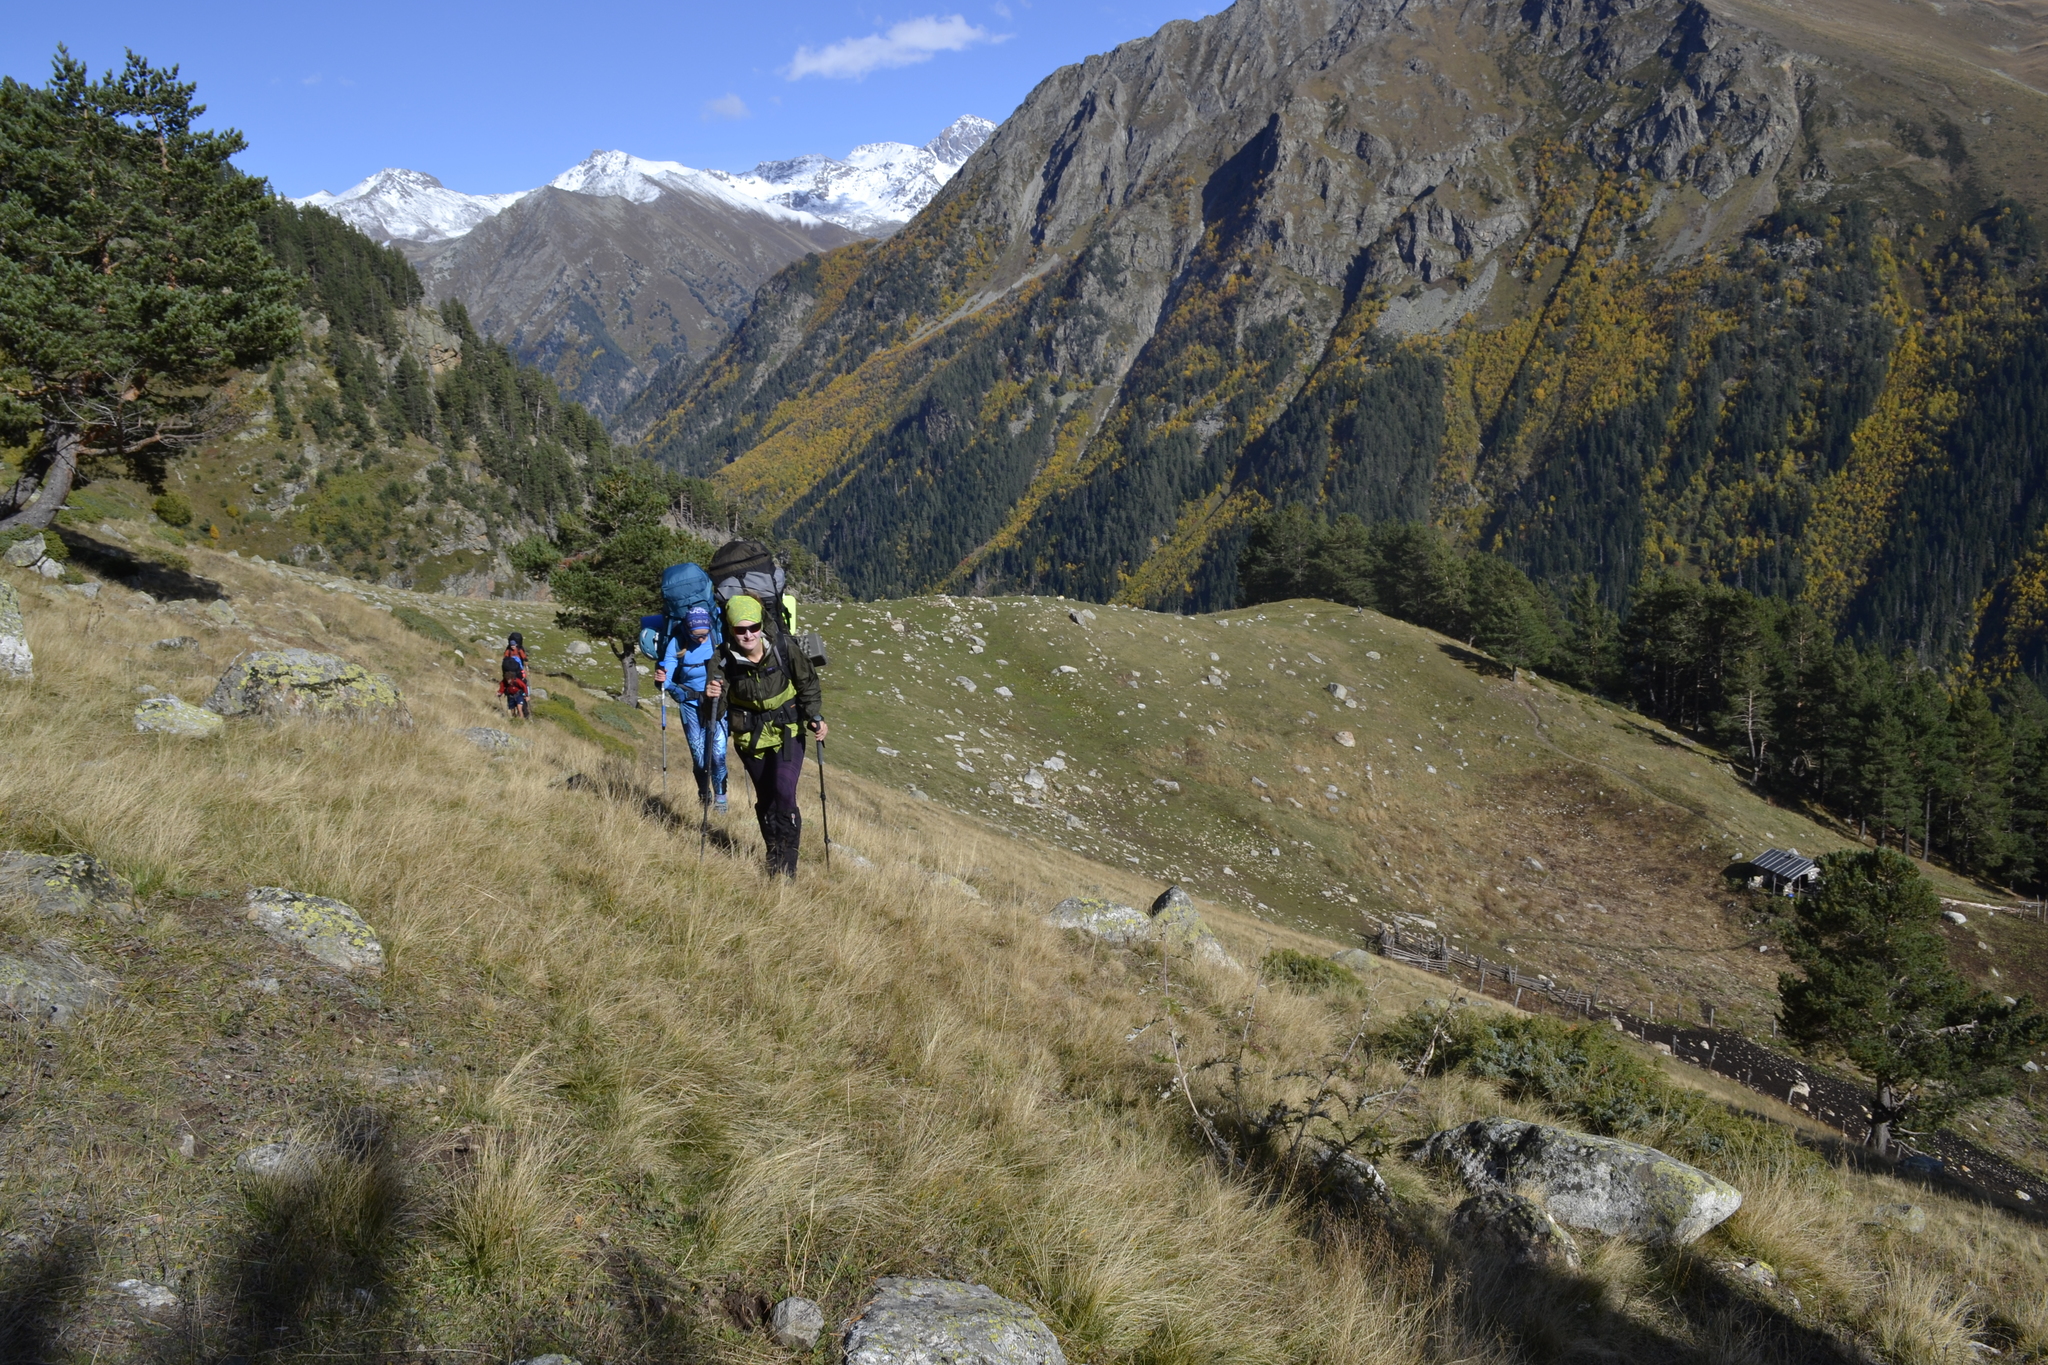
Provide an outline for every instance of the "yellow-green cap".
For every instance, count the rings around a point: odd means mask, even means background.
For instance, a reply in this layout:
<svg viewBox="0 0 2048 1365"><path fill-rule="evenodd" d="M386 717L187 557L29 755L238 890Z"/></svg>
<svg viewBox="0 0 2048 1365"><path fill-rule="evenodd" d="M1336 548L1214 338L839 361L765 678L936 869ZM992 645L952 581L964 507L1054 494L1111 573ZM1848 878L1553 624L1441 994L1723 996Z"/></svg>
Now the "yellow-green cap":
<svg viewBox="0 0 2048 1365"><path fill-rule="evenodd" d="M763 621L764 615L761 603L752 596L738 595L727 602L725 609L725 619L728 625L757 624Z"/></svg>

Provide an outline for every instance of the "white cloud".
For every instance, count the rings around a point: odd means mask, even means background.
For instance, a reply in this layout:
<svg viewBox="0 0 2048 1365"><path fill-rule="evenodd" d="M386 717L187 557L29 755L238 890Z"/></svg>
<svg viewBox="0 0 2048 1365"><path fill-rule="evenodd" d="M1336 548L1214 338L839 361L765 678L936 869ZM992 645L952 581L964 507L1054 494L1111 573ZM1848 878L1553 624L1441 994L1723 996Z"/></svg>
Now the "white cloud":
<svg viewBox="0 0 2048 1365"><path fill-rule="evenodd" d="M707 101L701 106L700 117L703 121L731 121L751 117L751 112L740 97L731 92L721 97Z"/></svg>
<svg viewBox="0 0 2048 1365"><path fill-rule="evenodd" d="M858 78L878 69L902 67L927 61L938 52L963 50L976 44L1003 41L1007 35L994 35L956 15L942 17L926 16L895 24L885 33L842 40L820 49L799 46L786 73L791 81L810 75L838 78Z"/></svg>

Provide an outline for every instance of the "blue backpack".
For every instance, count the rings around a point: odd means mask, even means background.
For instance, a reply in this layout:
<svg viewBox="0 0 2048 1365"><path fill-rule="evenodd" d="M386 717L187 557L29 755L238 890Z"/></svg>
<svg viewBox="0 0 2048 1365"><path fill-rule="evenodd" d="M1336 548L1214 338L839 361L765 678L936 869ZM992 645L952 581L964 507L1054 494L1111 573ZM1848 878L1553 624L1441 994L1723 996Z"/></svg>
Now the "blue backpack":
<svg viewBox="0 0 2048 1365"><path fill-rule="evenodd" d="M721 644L723 635L721 614L714 596L711 580L705 569L694 563L672 565L663 572L662 586L665 614L642 616L639 648L647 658L658 662L666 651L670 638L686 631L688 613L692 607L703 607L710 615L712 644Z"/></svg>

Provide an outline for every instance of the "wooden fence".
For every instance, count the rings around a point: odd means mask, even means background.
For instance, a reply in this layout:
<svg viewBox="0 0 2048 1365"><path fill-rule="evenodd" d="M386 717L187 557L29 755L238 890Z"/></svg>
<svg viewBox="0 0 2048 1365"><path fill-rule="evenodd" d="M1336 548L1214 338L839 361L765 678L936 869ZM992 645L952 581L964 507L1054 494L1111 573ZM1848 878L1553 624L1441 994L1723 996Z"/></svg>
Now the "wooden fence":
<svg viewBox="0 0 2048 1365"><path fill-rule="evenodd" d="M1565 988L1547 977L1526 975L1511 964L1496 963L1451 946L1443 934L1431 939L1407 936L1391 926L1383 926L1376 942L1377 951L1388 958L1448 977L1464 985L1468 975L1474 978L1476 992L1485 994L1489 985L1496 986L1505 998L1510 995L1514 1004L1521 1006L1525 995L1533 995L1572 1014L1591 1017L1599 1005L1594 995Z"/></svg>

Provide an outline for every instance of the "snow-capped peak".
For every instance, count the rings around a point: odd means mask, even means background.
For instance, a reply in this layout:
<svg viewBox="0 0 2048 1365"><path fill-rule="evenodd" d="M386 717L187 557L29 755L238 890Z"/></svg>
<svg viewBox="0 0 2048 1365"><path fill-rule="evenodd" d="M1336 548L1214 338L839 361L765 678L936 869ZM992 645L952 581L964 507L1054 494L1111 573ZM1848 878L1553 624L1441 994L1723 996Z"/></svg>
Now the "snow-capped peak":
<svg viewBox="0 0 2048 1365"><path fill-rule="evenodd" d="M672 161L652 161L615 150L591 152L590 156L549 182L553 189L594 196L623 198L635 202L650 202L666 192L690 193L712 198L733 207L810 226L819 226L821 219L778 203L734 192L722 172L700 170Z"/></svg>
<svg viewBox="0 0 2048 1365"><path fill-rule="evenodd" d="M861 233L886 232L914 217L994 130L993 122L964 115L922 148L899 142L876 142L855 147L842 161L814 154L760 164L744 176L719 173L738 192L803 211Z"/></svg>
<svg viewBox="0 0 2048 1365"><path fill-rule="evenodd" d="M971 115L965 115L957 119L924 147L942 163L958 168L994 133L997 125L986 119Z"/></svg>
<svg viewBox="0 0 2048 1365"><path fill-rule="evenodd" d="M524 195L520 193L471 195L448 189L431 174L387 167L337 195L323 191L293 200L295 204L319 207L348 222L379 241L398 239L427 242L462 236Z"/></svg>
<svg viewBox="0 0 2048 1365"><path fill-rule="evenodd" d="M805 226L828 222L862 233L888 232L912 218L995 130L992 122L970 115L959 118L924 146L879 141L854 148L843 160L815 154L761 163L745 174L691 168L678 162L643 159L618 150L596 152L548 182L556 190L646 203L669 192L699 194L733 207ZM292 202L323 208L380 240L431 242L459 237L531 192L472 196L448 189L431 174L388 168L337 195L323 191Z"/></svg>

